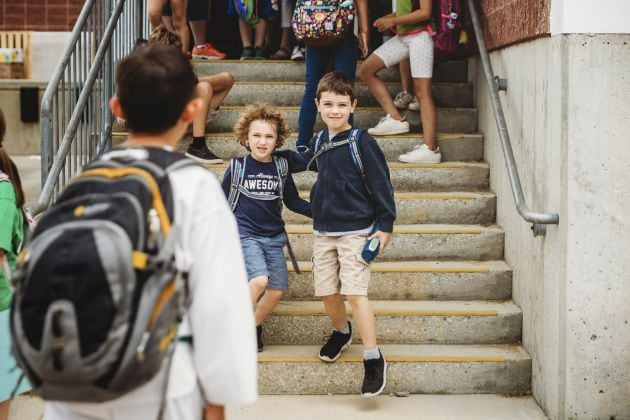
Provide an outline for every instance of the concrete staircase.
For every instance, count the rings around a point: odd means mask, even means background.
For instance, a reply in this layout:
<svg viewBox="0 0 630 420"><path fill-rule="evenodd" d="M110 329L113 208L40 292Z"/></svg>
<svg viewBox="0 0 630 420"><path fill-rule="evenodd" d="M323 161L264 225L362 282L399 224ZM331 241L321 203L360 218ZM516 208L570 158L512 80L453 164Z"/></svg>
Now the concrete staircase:
<svg viewBox="0 0 630 420"><path fill-rule="evenodd" d="M438 107L439 144L445 161L437 165L398 164L397 156L411 148L421 136L418 112L407 112L413 133L377 138L389 163L395 194L398 217L393 240L384 255L373 264L370 294L377 320L378 342L389 364L387 393L399 391L435 394L472 394L481 393L518 395L530 392L531 359L520 345L522 312L511 300L511 270L503 261L504 232L496 226L496 197L489 189L489 166L483 160L483 137L477 133L477 110L473 106L473 87L467 80L467 62L442 63L435 70L434 94ZM335 364L322 363L317 357L322 338L331 328L322 303L314 297L311 277L312 227L308 219L285 210L288 232L302 271L297 275L290 267L290 287L284 300L264 324L265 350L259 356L261 394L357 394L363 375L361 339L356 334L355 343ZM256 101L268 102L286 111L292 130L297 131L297 118L304 85L304 65L288 62L253 62L221 61L194 63L199 75L231 70L238 81L218 116L207 128L210 149L225 159L247 153L235 140L232 128L245 106ZM359 79L357 83L359 107L355 113L355 124L365 128L374 126L383 113ZM314 173L295 174L297 187L306 197L315 179ZM393 95L400 89L396 68L382 71ZM220 180L228 164L209 166ZM285 147L295 148L294 135ZM180 146L183 150L191 140L187 138Z"/></svg>
<svg viewBox="0 0 630 420"><path fill-rule="evenodd" d="M511 270L503 261L504 237L502 230L496 226L496 197L489 189L489 167L483 160L483 138L477 132L477 110L473 106L473 86L467 80L467 63L462 61L444 63L436 68L433 92L438 106L439 143L445 163L437 165L398 164L396 157L411 148L421 136L418 112L407 112L413 134L377 138L389 162L395 194L398 215L394 239L384 255L373 264L370 295L376 315L379 344L390 365L386 393L397 391L444 394L488 393L517 395L530 392L531 359L520 345L522 312L511 300ZM264 324L266 350L259 355L260 391L264 394L357 394L363 374L360 337L354 337L356 344L334 364L323 363L316 357L323 338L331 327L321 302L314 298L311 276L312 228L307 218L286 211L285 216L288 231L303 274L290 273L290 287L285 299ZM231 130L244 106L255 101L267 102L286 110L293 131L297 131L297 118L303 89L304 65L287 62L220 62L195 64L199 75L231 70L237 82L218 118L208 127L210 148L224 158L241 155L246 151L235 142ZM359 107L355 113L355 125L368 128L376 123L383 113L359 79L357 83ZM295 175L297 186L306 196L315 178L313 172ZM393 95L400 89L396 68L382 71ZM227 165L216 165L210 168L220 179ZM285 147L294 148L294 137Z"/></svg>

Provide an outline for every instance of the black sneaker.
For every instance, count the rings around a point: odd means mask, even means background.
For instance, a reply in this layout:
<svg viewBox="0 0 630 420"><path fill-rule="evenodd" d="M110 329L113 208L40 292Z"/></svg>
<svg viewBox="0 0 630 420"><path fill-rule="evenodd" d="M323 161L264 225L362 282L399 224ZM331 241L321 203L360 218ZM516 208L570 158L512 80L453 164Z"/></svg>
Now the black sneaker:
<svg viewBox="0 0 630 420"><path fill-rule="evenodd" d="M380 358L378 359L364 360L365 375L361 391L362 396L366 397L370 397L378 395L383 391L386 385L386 379L387 363L383 357L379 349Z"/></svg>
<svg viewBox="0 0 630 420"><path fill-rule="evenodd" d="M334 362L339 358L342 352L348 348L352 343L352 328L350 322L348 323L350 331L347 335L336 330L333 330L331 334L325 337L327 341L320 350L319 355L320 359L326 362Z"/></svg>
<svg viewBox="0 0 630 420"><path fill-rule="evenodd" d="M256 325L257 341L257 348L258 352L262 352L263 350L263 345L262 336L263 332L262 325L258 325L257 327Z"/></svg>
<svg viewBox="0 0 630 420"><path fill-rule="evenodd" d="M188 157L201 163L208 164L218 164L223 163L223 160L215 155L208 149L206 145L202 145L200 149L194 148L190 145L185 154Z"/></svg>
<svg viewBox="0 0 630 420"><path fill-rule="evenodd" d="M254 59L258 60L262 60L265 59L263 48L259 47L256 47L254 50Z"/></svg>

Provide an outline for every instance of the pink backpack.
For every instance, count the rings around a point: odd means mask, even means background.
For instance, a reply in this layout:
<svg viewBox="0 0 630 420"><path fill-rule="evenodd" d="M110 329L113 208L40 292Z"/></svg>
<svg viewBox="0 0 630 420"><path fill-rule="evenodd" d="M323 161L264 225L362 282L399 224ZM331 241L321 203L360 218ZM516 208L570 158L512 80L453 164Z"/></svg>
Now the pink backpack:
<svg viewBox="0 0 630 420"><path fill-rule="evenodd" d="M450 56L456 51L459 41L459 36L461 29L461 23L462 17L460 0L434 0L432 5L435 24L435 31L431 30L429 34L433 37L434 43L434 53L437 58L442 58Z"/></svg>

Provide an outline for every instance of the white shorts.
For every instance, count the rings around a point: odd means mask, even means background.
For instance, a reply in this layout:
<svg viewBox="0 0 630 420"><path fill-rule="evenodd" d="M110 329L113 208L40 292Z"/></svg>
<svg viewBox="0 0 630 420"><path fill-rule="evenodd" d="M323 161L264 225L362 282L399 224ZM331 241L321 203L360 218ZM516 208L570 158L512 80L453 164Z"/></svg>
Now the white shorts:
<svg viewBox="0 0 630 420"><path fill-rule="evenodd" d="M402 36L397 35L386 42L374 51L375 55L382 59L386 67L390 67L398 63L407 58L410 59L411 74L412 78L432 78L434 51L434 43L427 31L424 31L418 34Z"/></svg>

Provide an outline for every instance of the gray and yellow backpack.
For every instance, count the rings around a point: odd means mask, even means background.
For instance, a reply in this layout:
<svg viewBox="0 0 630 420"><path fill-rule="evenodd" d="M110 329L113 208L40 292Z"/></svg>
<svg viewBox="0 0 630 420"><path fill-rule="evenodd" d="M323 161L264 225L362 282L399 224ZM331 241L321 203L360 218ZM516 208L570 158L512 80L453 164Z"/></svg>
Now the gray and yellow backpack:
<svg viewBox="0 0 630 420"><path fill-rule="evenodd" d="M90 402L101 402L116 398L148 382L170 359L185 304L186 278L175 264L175 252L178 235L173 222L174 212L169 173L194 163L181 155L157 148L128 148L113 150L87 166L65 189L56 202L44 215L19 257L14 282L16 288L11 310L11 328L16 358L38 395L47 400Z"/></svg>

